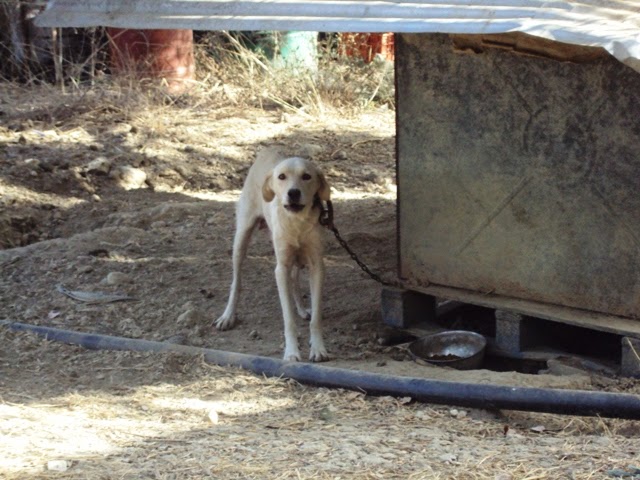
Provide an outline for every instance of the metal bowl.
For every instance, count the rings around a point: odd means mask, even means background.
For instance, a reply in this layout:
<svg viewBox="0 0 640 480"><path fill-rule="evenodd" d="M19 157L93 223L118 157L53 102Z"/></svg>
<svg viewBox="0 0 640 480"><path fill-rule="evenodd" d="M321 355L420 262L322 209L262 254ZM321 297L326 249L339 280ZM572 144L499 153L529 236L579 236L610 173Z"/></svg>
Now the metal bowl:
<svg viewBox="0 0 640 480"><path fill-rule="evenodd" d="M479 368L483 361L486 348L486 339L479 334L472 331L447 331L423 337L409 344L409 351L413 357L438 366L446 366L462 370Z"/></svg>

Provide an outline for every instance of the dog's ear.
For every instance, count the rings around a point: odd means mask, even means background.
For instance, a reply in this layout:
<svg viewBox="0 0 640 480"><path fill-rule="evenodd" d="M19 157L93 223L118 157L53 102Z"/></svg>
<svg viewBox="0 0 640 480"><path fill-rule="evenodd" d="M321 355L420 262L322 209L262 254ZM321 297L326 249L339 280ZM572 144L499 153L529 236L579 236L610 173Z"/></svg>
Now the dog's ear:
<svg viewBox="0 0 640 480"><path fill-rule="evenodd" d="M318 172L319 187L317 193L317 194L321 201L325 201L325 202L330 200L330 187L323 173L322 172Z"/></svg>
<svg viewBox="0 0 640 480"><path fill-rule="evenodd" d="M275 196L275 192L272 188L272 174L271 171L265 179L262 188L262 194L264 201L269 202L273 200Z"/></svg>

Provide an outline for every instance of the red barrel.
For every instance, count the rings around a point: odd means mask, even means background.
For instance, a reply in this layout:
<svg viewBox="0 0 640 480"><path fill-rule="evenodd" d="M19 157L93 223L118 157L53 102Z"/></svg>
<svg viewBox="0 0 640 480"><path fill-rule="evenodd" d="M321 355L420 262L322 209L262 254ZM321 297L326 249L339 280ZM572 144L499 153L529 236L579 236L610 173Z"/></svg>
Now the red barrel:
<svg viewBox="0 0 640 480"><path fill-rule="evenodd" d="M340 54L352 57L360 57L367 63L371 62L377 54L381 54L387 60L394 61L394 37L393 33L342 33L340 37Z"/></svg>
<svg viewBox="0 0 640 480"><path fill-rule="evenodd" d="M170 93L181 93L187 90L195 77L195 66L193 48L193 30L136 30L113 28L109 27L107 31L109 39L112 70L117 73L134 75L141 79L161 79Z"/></svg>

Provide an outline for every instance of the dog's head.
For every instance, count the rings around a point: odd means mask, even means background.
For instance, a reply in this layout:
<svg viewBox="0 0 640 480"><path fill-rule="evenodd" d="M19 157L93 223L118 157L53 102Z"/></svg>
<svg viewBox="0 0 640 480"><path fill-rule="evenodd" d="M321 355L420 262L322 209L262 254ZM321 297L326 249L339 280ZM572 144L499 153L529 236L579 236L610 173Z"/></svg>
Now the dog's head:
<svg viewBox="0 0 640 480"><path fill-rule="evenodd" d="M296 213L313 207L316 196L322 201L330 201L330 188L322 172L311 161L298 157L292 157L284 160L278 164L267 177L264 182L262 192L265 202L271 202L275 198L289 212Z"/></svg>

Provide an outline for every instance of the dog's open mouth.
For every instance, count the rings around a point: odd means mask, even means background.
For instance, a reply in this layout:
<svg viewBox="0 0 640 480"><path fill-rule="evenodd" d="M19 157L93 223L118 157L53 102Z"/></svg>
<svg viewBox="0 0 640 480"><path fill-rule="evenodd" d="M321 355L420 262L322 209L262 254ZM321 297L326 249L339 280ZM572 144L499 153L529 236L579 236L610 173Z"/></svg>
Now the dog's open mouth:
<svg viewBox="0 0 640 480"><path fill-rule="evenodd" d="M286 210L296 213L294 212L299 212L303 210L305 206L301 204L293 203L291 203L283 206Z"/></svg>

